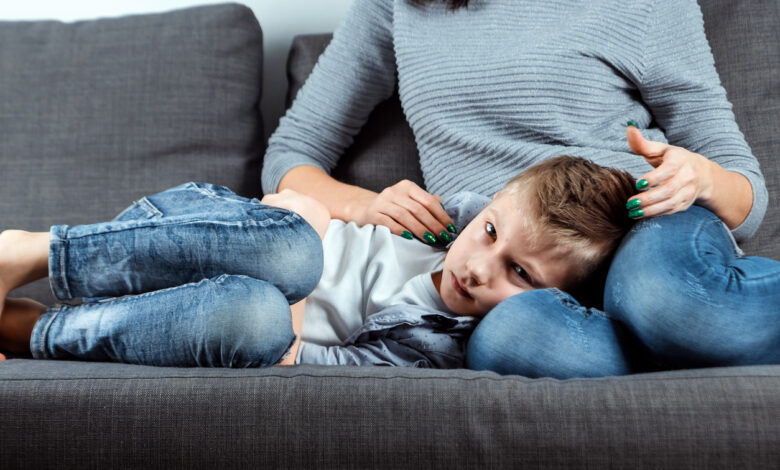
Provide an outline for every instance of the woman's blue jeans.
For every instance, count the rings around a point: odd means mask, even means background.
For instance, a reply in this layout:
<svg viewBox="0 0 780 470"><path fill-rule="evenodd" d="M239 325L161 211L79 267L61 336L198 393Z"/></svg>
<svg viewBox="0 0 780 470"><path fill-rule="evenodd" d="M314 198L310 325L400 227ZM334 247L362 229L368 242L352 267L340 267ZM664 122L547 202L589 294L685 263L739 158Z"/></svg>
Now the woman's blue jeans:
<svg viewBox="0 0 780 470"><path fill-rule="evenodd" d="M686 212L638 221L618 249L609 269L604 292L604 311L582 307L572 296L555 289L529 291L507 299L492 310L478 325L468 343L467 363L470 368L491 370L499 373L562 378L617 375L664 369L780 363L780 262L768 258L744 256L724 224L711 211L692 205Z"/></svg>
<svg viewBox="0 0 780 470"><path fill-rule="evenodd" d="M202 183L187 183L137 201L112 221L84 226L53 226L50 231L49 276L54 295L61 300L83 298L83 305L59 305L49 308L36 324L31 337L31 350L34 358L79 359L167 366L244 367L270 366L279 362L295 341L289 305L306 297L319 283L323 261L322 244L316 231L296 213L235 195L228 188Z"/></svg>

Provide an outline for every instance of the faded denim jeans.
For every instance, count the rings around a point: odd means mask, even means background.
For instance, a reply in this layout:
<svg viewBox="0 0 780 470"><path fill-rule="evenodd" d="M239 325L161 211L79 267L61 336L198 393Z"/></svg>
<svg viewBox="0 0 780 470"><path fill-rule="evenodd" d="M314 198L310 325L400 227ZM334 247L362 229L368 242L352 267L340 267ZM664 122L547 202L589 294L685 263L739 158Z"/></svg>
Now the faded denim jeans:
<svg viewBox="0 0 780 470"><path fill-rule="evenodd" d="M562 378L620 375L653 370L780 363L780 262L768 258L744 256L724 224L711 211L692 205L687 211L637 222L621 244L609 269L604 292L604 311L582 307L571 295L555 289L529 291L509 298L494 308L475 329L468 345L467 363L470 368L492 370L499 373Z"/></svg>
<svg viewBox="0 0 780 470"><path fill-rule="evenodd" d="M53 226L50 231L49 275L53 294L60 300L83 298L83 305L57 305L49 308L36 324L31 337L31 350L34 358L109 361L162 366L254 367L277 364L295 341L289 305L306 297L320 281L323 259L321 240L315 230L296 213L235 195L228 188L202 183L187 183L137 201L110 222L70 227L66 225Z"/></svg>

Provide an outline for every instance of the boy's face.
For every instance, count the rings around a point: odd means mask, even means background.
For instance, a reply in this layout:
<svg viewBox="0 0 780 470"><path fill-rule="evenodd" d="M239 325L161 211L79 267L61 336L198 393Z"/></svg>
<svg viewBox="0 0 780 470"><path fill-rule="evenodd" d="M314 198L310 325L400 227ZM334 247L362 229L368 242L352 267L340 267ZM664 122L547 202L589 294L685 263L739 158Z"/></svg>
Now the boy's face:
<svg viewBox="0 0 780 470"><path fill-rule="evenodd" d="M463 230L449 249L444 262L443 270L433 275L433 281L442 299L452 312L462 315L482 316L503 300L511 296L528 290L551 287L566 289L575 276L577 261L571 254L547 242L544 236L534 237L530 218L517 205L517 196L504 196L499 193Z"/></svg>

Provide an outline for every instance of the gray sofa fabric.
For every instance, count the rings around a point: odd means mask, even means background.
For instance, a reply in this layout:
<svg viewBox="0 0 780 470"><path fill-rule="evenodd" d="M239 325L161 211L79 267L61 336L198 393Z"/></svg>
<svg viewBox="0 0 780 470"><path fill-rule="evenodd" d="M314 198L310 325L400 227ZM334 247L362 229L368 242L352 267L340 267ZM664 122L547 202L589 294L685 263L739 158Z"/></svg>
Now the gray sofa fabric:
<svg viewBox="0 0 780 470"><path fill-rule="evenodd" d="M302 366L244 370L163 368L104 363L13 359L0 363L0 468L373 468L774 468L780 458L780 366L699 369L596 379L552 380L458 370ZM167 13L64 25L52 22L0 23L0 228L19 227L39 230L52 223L84 223L109 218L136 197L191 179L222 183L246 195L259 193L260 120L256 107L260 94L260 32L252 12L239 5L219 5ZM716 60L741 126L762 164L774 202L780 182L780 139L771 132L780 118L779 14L777 1L701 0ZM378 107L334 174L377 190L404 177L421 182L413 139L396 98ZM330 36L296 38L290 57L291 92L304 80ZM779 209L771 205L763 228L745 247L754 254L778 254ZM72 88L87 82L91 93L72 94L51 91L63 80ZM60 51L40 58L35 46ZM141 73L137 86L122 78Z"/></svg>
<svg viewBox="0 0 780 470"><path fill-rule="evenodd" d="M0 367L0 449L4 469L57 468L335 468L340 469L391 468L675 468L698 469L739 468L776 468L780 452L780 374L777 367L752 367L669 372L600 379L529 379L486 372L371 367L303 366L239 370L160 368L117 364L17 360Z"/></svg>
<svg viewBox="0 0 780 470"><path fill-rule="evenodd" d="M45 232L53 224L74 225L109 220L138 198L193 180L225 185L242 194L255 196L260 193L259 179L263 145L263 129L259 106L262 77L262 34L257 20L247 7L232 4L166 13L70 23L50 22L0 22L0 230L15 228ZM53 301L45 281L11 294Z"/></svg>

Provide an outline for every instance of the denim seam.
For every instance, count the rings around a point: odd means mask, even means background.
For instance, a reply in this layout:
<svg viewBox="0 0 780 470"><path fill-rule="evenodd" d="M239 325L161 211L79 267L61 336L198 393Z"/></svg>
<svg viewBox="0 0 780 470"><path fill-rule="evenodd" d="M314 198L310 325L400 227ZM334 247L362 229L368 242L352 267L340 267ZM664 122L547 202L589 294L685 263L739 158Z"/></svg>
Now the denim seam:
<svg viewBox="0 0 780 470"><path fill-rule="evenodd" d="M138 204L146 206L147 212L151 211L151 216L163 217L164 215L156 206L149 201L147 197L142 197L138 202Z"/></svg>
<svg viewBox="0 0 780 470"><path fill-rule="evenodd" d="M119 219L123 216L129 211L136 207L139 201L137 200L127 207L118 214L115 218L115 219Z"/></svg>
<svg viewBox="0 0 780 470"><path fill-rule="evenodd" d="M158 227L178 225L187 225L199 223L204 223L218 225L234 226L239 227L243 225L266 227L272 225L290 225L290 218L294 221L303 220L297 213L290 213L283 218L278 220L265 219L261 221L253 220L244 220L232 222L210 220L206 219L201 219L182 221L173 221L162 219L155 221L151 221L150 225L146 225L134 227L127 227L107 230L76 236L70 237L70 239L75 240L96 235L108 234L140 229L156 228Z"/></svg>
<svg viewBox="0 0 780 470"><path fill-rule="evenodd" d="M737 258L745 256L741 249L736 244L736 242L727 226L718 218L710 220L710 224L714 225L726 231L728 236L731 240L731 245L733 253ZM702 252L701 243L701 234L711 225L707 224L700 224L697 228L694 234L694 253L698 254ZM710 272L714 271L711 265L703 261L699 256L695 256L696 261L705 267Z"/></svg>
<svg viewBox="0 0 780 470"><path fill-rule="evenodd" d="M59 271L58 276L55 276L60 286L65 292L65 298L69 299L73 298L66 275L66 265L67 258L66 254L67 248L67 230L65 227L61 227L57 230L63 232L56 234L57 240L52 239L50 243L58 243L59 265Z"/></svg>
<svg viewBox="0 0 780 470"><path fill-rule="evenodd" d="M201 280L170 287L153 291L134 294L129 294L121 296L103 299L93 303L96 304L104 304L119 303L140 298L148 297L157 294L177 289L188 287L192 287L206 281L210 281L221 285L228 276L251 279L255 279L250 276L235 274L222 274L213 278L205 278Z"/></svg>
<svg viewBox="0 0 780 470"><path fill-rule="evenodd" d="M43 356L42 359L49 359L51 358L45 348L45 344L49 329L54 320L64 307L65 306L58 306L44 326L40 334L40 339L38 347L38 351L42 353Z"/></svg>
<svg viewBox="0 0 780 470"><path fill-rule="evenodd" d="M570 296L556 288L548 288L546 290L553 294L558 300L563 305L571 310L576 310L586 318L591 315L594 315L609 320L613 320L613 318L598 309L590 308L575 303L569 298Z"/></svg>
<svg viewBox="0 0 780 470"><path fill-rule="evenodd" d="M253 277L239 274L229 274L225 273L213 278L206 278L196 281L166 288L153 291L135 294L131 294L99 300L98 304L118 303L135 299L148 297L156 294L186 287L193 287L205 281L210 281L216 284L223 284L225 280L229 277L237 278L254 279Z"/></svg>
<svg viewBox="0 0 780 470"><path fill-rule="evenodd" d="M202 194L212 198L217 198L222 200L240 204L266 205L258 202L257 204L252 202L251 203L252 199L246 200L241 200L233 198L218 194L214 192L207 188L199 186L195 183L191 183L191 184L188 188L194 189ZM275 206L269 206L272 207L277 207Z"/></svg>

